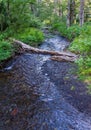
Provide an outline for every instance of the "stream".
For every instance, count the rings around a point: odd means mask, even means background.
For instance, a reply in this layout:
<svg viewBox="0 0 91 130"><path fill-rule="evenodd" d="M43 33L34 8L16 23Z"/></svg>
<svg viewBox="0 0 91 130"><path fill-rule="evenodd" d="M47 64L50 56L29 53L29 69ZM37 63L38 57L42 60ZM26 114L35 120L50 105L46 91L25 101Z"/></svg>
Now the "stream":
<svg viewBox="0 0 91 130"><path fill-rule="evenodd" d="M50 55L32 54L27 53L19 56L13 60L9 62L4 70L5 71L0 72L0 130L91 130L91 96L87 94L87 92L85 86L82 82L78 80L76 74L74 73L76 69L75 65L73 63L67 62L59 62L50 60ZM47 50L62 51L67 47L69 46L69 43L65 38L58 35L53 35L49 38L46 38L42 45L39 48Z"/></svg>

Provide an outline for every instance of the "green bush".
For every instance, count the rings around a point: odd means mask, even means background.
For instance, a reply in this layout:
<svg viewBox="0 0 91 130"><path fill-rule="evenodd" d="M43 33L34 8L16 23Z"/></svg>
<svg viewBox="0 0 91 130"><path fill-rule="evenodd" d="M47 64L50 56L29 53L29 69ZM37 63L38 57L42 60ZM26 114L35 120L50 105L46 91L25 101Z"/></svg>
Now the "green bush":
<svg viewBox="0 0 91 130"><path fill-rule="evenodd" d="M67 37L69 40L73 40L74 38L79 36L81 32L81 28L82 29L79 25L74 25L68 28L67 29L67 34L66 32Z"/></svg>
<svg viewBox="0 0 91 130"><path fill-rule="evenodd" d="M84 25L81 30L81 32L80 36L76 37L71 44L69 49L74 52L77 53L78 53L80 54L80 58L75 62L78 64L79 68L79 72L78 72L80 77L82 77L87 84L90 85L91 83L91 26Z"/></svg>
<svg viewBox="0 0 91 130"><path fill-rule="evenodd" d="M15 38L21 40L21 41L26 43L27 44L32 45L30 46L35 46L40 45L38 44L44 40L44 36L42 32L38 29L32 28L26 28L28 29L20 30L19 30L18 34L14 36Z"/></svg>
<svg viewBox="0 0 91 130"><path fill-rule="evenodd" d="M62 25L58 27L58 30L62 36L64 36L71 41L76 37L80 35L81 29L82 28L77 25L74 25L68 28L67 28L65 24L63 23L64 24L60 24Z"/></svg>
<svg viewBox="0 0 91 130"><path fill-rule="evenodd" d="M91 26L85 26L87 27L84 26L81 30L81 35L73 40L73 41L70 47L70 50L75 52L83 54L87 54L91 53Z"/></svg>
<svg viewBox="0 0 91 130"><path fill-rule="evenodd" d="M0 34L0 61L2 61L8 59L13 54L15 49L13 48L12 44L7 41L9 37L12 37L20 40L24 42L33 46L37 46L38 45L44 40L44 36L42 32L38 29L32 28L25 28L27 29L22 28L17 30L17 32L15 32L12 28L8 28L5 32L1 33Z"/></svg>
<svg viewBox="0 0 91 130"><path fill-rule="evenodd" d="M61 22L60 23L56 23L53 25L53 29L57 30L56 29L60 32L60 33L65 34L64 32L67 28L65 24L66 23ZM63 32L63 30L64 30L64 31Z"/></svg>
<svg viewBox="0 0 91 130"><path fill-rule="evenodd" d="M76 62L79 68L78 71L78 75L80 79L84 80L84 82L88 84L87 89L88 87L88 91L91 95L91 56L87 56L84 58L85 57L80 57Z"/></svg>
<svg viewBox="0 0 91 130"><path fill-rule="evenodd" d="M6 40L8 36L7 33L3 32L4 33L0 33L0 61L6 60L8 58L12 56L10 55L12 55L14 50L12 44L7 41Z"/></svg>
<svg viewBox="0 0 91 130"><path fill-rule="evenodd" d="M71 41L75 40L73 39L79 36L81 33L84 37L84 34L87 35L91 34L91 26L87 24L83 24L85 25L82 27L81 27L78 25L73 25L67 28L66 23L65 22L55 21L56 22L52 23L52 29L54 30L58 30L56 31L60 32L60 35L64 36Z"/></svg>
<svg viewBox="0 0 91 130"><path fill-rule="evenodd" d="M29 23L30 28L31 27L40 28L42 25L42 23L39 18L35 17L36 16L31 16Z"/></svg>
<svg viewBox="0 0 91 130"><path fill-rule="evenodd" d="M8 36L7 33L0 33L0 41L4 40L2 39L7 39Z"/></svg>
<svg viewBox="0 0 91 130"><path fill-rule="evenodd" d="M82 26L81 35L84 36L91 36L91 25L88 25L84 24L83 28Z"/></svg>
<svg viewBox="0 0 91 130"><path fill-rule="evenodd" d="M79 26L78 25L74 25L68 28L67 27L65 22L62 22L58 21L60 22L56 22L52 24L52 28L53 30L57 30L60 34L62 36L64 36L71 41L76 37L80 35L81 31L82 28Z"/></svg>
<svg viewBox="0 0 91 130"><path fill-rule="evenodd" d="M2 42L0 39L0 61L6 60L7 58L11 57L11 54L12 56L14 49L13 51L13 47L12 44L6 41L2 40Z"/></svg>
<svg viewBox="0 0 91 130"><path fill-rule="evenodd" d="M76 62L79 66L81 70L84 69L82 70L87 71L89 69L91 69L91 57L90 56L86 56L85 58L81 56L80 57Z"/></svg>
<svg viewBox="0 0 91 130"><path fill-rule="evenodd" d="M62 29L63 31L64 27L66 31L66 20L65 19L60 17L56 15L53 15L51 18L51 22L52 30L55 30L60 31ZM59 30L59 28L60 28L60 29Z"/></svg>
<svg viewBox="0 0 91 130"><path fill-rule="evenodd" d="M77 53L86 54L90 53L91 49L91 37L89 36L85 37L87 36L81 36L83 35L79 36L78 38L75 38L70 47L70 50L76 52Z"/></svg>

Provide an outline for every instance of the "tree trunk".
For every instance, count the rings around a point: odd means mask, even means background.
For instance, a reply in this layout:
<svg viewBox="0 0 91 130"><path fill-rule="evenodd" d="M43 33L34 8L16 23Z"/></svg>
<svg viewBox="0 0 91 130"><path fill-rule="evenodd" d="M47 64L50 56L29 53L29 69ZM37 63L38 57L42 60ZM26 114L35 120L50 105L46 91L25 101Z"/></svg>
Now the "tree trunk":
<svg viewBox="0 0 91 130"><path fill-rule="evenodd" d="M58 0L59 10L59 16L62 17L63 17L63 13L62 4L62 0Z"/></svg>
<svg viewBox="0 0 91 130"><path fill-rule="evenodd" d="M63 16L62 5L62 0L54 0L54 11L56 15L57 13L57 15L62 17Z"/></svg>
<svg viewBox="0 0 91 130"><path fill-rule="evenodd" d="M7 18L10 23L10 0L7 0ZM8 25L9 25L9 24L8 23Z"/></svg>
<svg viewBox="0 0 91 130"><path fill-rule="evenodd" d="M84 7L85 1L84 0L80 0L80 10L79 17L80 25L81 27L84 23Z"/></svg>
<svg viewBox="0 0 91 130"><path fill-rule="evenodd" d="M74 22L75 16L75 1L73 0L68 0L68 6L67 10L68 8L67 21L67 27L71 26Z"/></svg>
<svg viewBox="0 0 91 130"><path fill-rule="evenodd" d="M57 14L58 14L57 7L57 2L59 1L55 0L54 1L54 13Z"/></svg>
<svg viewBox="0 0 91 130"><path fill-rule="evenodd" d="M77 57L72 57L66 56L62 55L64 56L52 56L51 59L52 60L61 62L59 61L68 61L73 62L77 60Z"/></svg>

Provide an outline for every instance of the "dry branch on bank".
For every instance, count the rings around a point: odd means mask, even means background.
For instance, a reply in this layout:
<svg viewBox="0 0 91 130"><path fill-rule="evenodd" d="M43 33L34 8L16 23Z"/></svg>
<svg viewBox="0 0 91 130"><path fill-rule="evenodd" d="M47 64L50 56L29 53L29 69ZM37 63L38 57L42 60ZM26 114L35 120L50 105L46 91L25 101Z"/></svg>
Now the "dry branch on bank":
<svg viewBox="0 0 91 130"><path fill-rule="evenodd" d="M31 46L24 43L20 41L13 39L14 44L16 44L20 46L23 51L24 52L33 53L42 54L51 55L52 57L51 58L52 60L63 61L68 61L72 62L76 60L78 56L76 54L69 52L62 52L52 51L44 50L32 47Z"/></svg>

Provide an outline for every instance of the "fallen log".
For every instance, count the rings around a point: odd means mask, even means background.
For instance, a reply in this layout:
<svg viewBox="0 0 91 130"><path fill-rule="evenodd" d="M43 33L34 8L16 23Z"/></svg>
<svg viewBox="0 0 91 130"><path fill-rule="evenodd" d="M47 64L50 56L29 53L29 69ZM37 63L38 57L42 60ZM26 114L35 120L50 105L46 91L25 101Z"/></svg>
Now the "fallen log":
<svg viewBox="0 0 91 130"><path fill-rule="evenodd" d="M61 56L53 56L49 59L56 61L60 61L58 62L62 61L66 61L73 62L77 60L77 58L75 57Z"/></svg>
<svg viewBox="0 0 91 130"><path fill-rule="evenodd" d="M27 53L31 52L29 53L35 53L42 54L51 55L52 57L51 58L52 60L63 61L71 61L72 62L76 60L78 56L76 54L69 52L60 52L54 51L44 50L32 47L31 46L24 43L20 41L13 39L14 44L16 44L20 46L22 48L23 52L29 52Z"/></svg>

